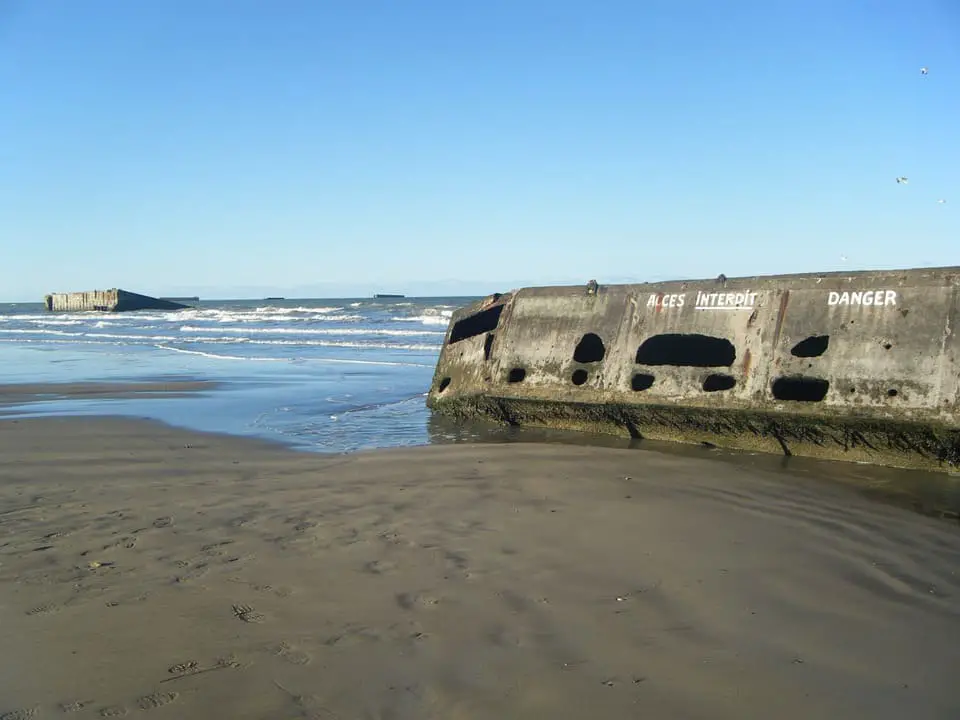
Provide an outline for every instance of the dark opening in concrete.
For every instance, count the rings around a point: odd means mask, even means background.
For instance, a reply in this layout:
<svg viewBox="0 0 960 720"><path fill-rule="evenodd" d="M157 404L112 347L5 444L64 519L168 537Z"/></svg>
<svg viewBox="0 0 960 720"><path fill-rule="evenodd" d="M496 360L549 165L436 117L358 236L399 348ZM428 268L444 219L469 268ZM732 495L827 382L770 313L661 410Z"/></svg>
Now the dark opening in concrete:
<svg viewBox="0 0 960 720"><path fill-rule="evenodd" d="M715 392L728 390L733 388L736 384L735 378L729 375L721 374L711 374L703 381L703 390L707 392Z"/></svg>
<svg viewBox="0 0 960 720"><path fill-rule="evenodd" d="M633 391L643 391L652 387L655 381L655 376L644 373L638 373L633 375L631 382L631 387Z"/></svg>
<svg viewBox="0 0 960 720"><path fill-rule="evenodd" d="M521 382L525 379L526 371L523 367L517 367L511 369L508 374L508 383L517 383Z"/></svg>
<svg viewBox="0 0 960 720"><path fill-rule="evenodd" d="M728 339L695 334L661 334L650 337L641 344L636 355L636 363L644 365L660 365L702 367L730 367L736 358L736 349Z"/></svg>
<svg viewBox="0 0 960 720"><path fill-rule="evenodd" d="M798 376L777 378L772 385L772 393L777 400L804 402L820 402L825 398L829 388L829 381L823 379Z"/></svg>
<svg viewBox="0 0 960 720"><path fill-rule="evenodd" d="M485 339L484 346L484 361L489 361L491 356L492 347L494 340L494 334L490 332Z"/></svg>
<svg viewBox="0 0 960 720"><path fill-rule="evenodd" d="M887 396L892 398L897 396L898 394L898 390L892 388L887 391Z"/></svg>
<svg viewBox="0 0 960 720"><path fill-rule="evenodd" d="M580 363L589 363L602 361L605 355L605 347L600 337L593 333L587 333L580 340L575 349L573 357L574 361Z"/></svg>
<svg viewBox="0 0 960 720"><path fill-rule="evenodd" d="M586 382L588 378L588 374L586 370L578 369L573 372L571 379L574 385L578 386L582 385Z"/></svg>
<svg viewBox="0 0 960 720"><path fill-rule="evenodd" d="M440 382L438 388L438 392L443 393L447 389L451 382L451 377L444 377Z"/></svg>
<svg viewBox="0 0 960 720"><path fill-rule="evenodd" d="M451 344L495 330L498 324L504 305L497 305L460 320L453 327L449 342Z"/></svg>
<svg viewBox="0 0 960 720"><path fill-rule="evenodd" d="M888 342L884 344L883 347L885 350L889 350L892 348L892 344Z"/></svg>
<svg viewBox="0 0 960 720"><path fill-rule="evenodd" d="M829 335L821 335L819 336L811 336L797 343L791 350L791 354L796 357L807 358L822 356L827 350L829 345Z"/></svg>

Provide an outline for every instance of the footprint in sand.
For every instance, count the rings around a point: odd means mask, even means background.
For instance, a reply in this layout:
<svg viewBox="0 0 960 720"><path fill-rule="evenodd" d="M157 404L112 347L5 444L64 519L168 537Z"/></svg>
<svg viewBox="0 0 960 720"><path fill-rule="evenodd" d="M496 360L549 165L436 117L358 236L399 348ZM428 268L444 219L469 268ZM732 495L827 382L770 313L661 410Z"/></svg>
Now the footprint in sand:
<svg viewBox="0 0 960 720"><path fill-rule="evenodd" d="M177 692L159 692L141 697L137 702L138 707L144 710L149 710L159 708L174 702L178 699L179 695Z"/></svg>
<svg viewBox="0 0 960 720"><path fill-rule="evenodd" d="M369 574L380 575L391 573L397 568L396 564L390 561L380 560L373 560L364 564L363 571Z"/></svg>
<svg viewBox="0 0 960 720"><path fill-rule="evenodd" d="M92 700L74 700L76 701L62 702L59 707L62 713L70 713L79 712L85 709L89 704L93 702Z"/></svg>
<svg viewBox="0 0 960 720"><path fill-rule="evenodd" d="M281 642L273 651L275 655L294 665L307 665L311 660L311 655L285 643Z"/></svg>
<svg viewBox="0 0 960 720"><path fill-rule="evenodd" d="M164 528L172 526L173 522L173 518L169 516L164 516L158 518L153 521L152 526L155 528Z"/></svg>
<svg viewBox="0 0 960 720"><path fill-rule="evenodd" d="M0 716L0 720L30 720L37 715L38 709L36 708L22 708L4 713Z"/></svg>
<svg viewBox="0 0 960 720"><path fill-rule="evenodd" d="M53 603L45 603L34 607L26 611L27 616L33 616L58 612L61 609L60 606ZM1 716L0 720L2 720Z"/></svg>
<svg viewBox="0 0 960 720"><path fill-rule="evenodd" d="M379 643L384 639L382 634L376 629L362 625L348 624L343 627L340 632L330 636L323 641L326 646L351 646L363 643Z"/></svg>
<svg viewBox="0 0 960 720"><path fill-rule="evenodd" d="M189 661L176 664L168 668L168 673L175 675L184 675L193 673L199 671L199 665L197 661Z"/></svg>
<svg viewBox="0 0 960 720"><path fill-rule="evenodd" d="M214 667L221 669L241 669L247 666L248 663L241 662L235 655L228 655L228 656L217 658L215 661Z"/></svg>
<svg viewBox="0 0 960 720"><path fill-rule="evenodd" d="M185 572L178 575L173 579L176 584L184 584L200 578L207 574L209 572L209 568L202 564L190 569Z"/></svg>
<svg viewBox="0 0 960 720"><path fill-rule="evenodd" d="M234 540L225 540L221 541L207 544L201 547L201 551L205 553L212 553L216 555L222 554L218 549L234 543Z"/></svg>
<svg viewBox="0 0 960 720"><path fill-rule="evenodd" d="M412 610L418 607L429 608L435 607L439 604L440 600L434 596L415 593L400 593L395 596L396 605L405 610Z"/></svg>
<svg viewBox="0 0 960 720"><path fill-rule="evenodd" d="M239 619L247 623L263 623L266 619L265 615L256 611L252 606L246 605L236 604L232 606L234 615Z"/></svg>
<svg viewBox="0 0 960 720"><path fill-rule="evenodd" d="M103 707L99 712L100 716L106 718L124 717L129 713L126 707L118 705Z"/></svg>

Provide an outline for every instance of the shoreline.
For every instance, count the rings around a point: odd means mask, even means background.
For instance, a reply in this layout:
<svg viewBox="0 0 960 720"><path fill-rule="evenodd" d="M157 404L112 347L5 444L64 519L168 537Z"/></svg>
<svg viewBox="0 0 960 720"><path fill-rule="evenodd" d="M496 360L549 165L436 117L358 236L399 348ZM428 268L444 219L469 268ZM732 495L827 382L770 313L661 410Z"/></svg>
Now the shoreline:
<svg viewBox="0 0 960 720"><path fill-rule="evenodd" d="M23 405L28 406L34 403L52 400L85 399L130 399L140 397L186 397L207 390L213 390L223 386L223 382L204 380L176 380L97 381L12 383L0 384L0 407L12 405Z"/></svg>
<svg viewBox="0 0 960 720"><path fill-rule="evenodd" d="M0 420L0 640L12 662L0 669L0 714L37 709L37 718L76 710L80 719L151 710L178 718L359 717L438 718L637 716L672 718L817 717L942 718L960 711L952 670L960 661L954 638L960 627L960 528L883 504L813 476L651 451L540 443L472 443L369 450L337 456L300 451L266 440L182 430L144 419L63 417Z"/></svg>
<svg viewBox="0 0 960 720"><path fill-rule="evenodd" d="M148 380L14 383L0 384L0 422L31 419L85 418L91 421L119 418L155 423L165 428L211 436L265 442L277 448L321 456L337 456L439 445L538 444L577 447L592 447L652 452L684 459L704 459L726 465L736 472L766 471L783 473L790 477L817 478L826 484L846 486L872 500L911 510L916 513L960 524L960 474L818 458L794 457L668 441L628 439L606 435L535 427L509 427L483 422L457 424L442 416L429 416L427 438L424 443L343 450L335 450L313 447L299 439L273 434L193 427L151 414L148 405L139 407L140 412L111 412L110 401L191 398L228 387L231 383L175 376ZM65 411L74 402L102 401L104 406L75 413ZM29 410L51 402L59 404L54 410L34 414Z"/></svg>

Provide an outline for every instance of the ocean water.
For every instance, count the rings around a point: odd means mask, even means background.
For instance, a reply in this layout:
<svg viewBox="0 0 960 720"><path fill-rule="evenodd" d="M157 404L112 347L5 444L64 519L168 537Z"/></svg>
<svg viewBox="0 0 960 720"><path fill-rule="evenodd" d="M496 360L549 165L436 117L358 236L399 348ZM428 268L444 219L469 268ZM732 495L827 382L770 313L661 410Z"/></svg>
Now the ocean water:
<svg viewBox="0 0 960 720"><path fill-rule="evenodd" d="M214 381L218 386L182 397L140 397L120 399L54 399L3 408L4 415L73 414L117 414L155 418L181 427L262 437L318 451L331 452L428 443L435 431L424 402L452 310L475 298L404 298L400 299L353 299L208 301L188 310L117 313L49 313L39 304L0 304L0 383L149 381L158 379Z"/></svg>

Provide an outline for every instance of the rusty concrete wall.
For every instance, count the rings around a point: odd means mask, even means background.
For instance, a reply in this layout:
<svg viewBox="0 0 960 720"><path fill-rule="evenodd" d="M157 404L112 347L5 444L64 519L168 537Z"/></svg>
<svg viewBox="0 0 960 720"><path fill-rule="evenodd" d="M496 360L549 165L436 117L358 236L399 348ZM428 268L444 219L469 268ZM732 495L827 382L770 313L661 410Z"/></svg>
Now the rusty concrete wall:
<svg viewBox="0 0 960 720"><path fill-rule="evenodd" d="M542 425L775 452L931 468L960 468L960 340L956 331L960 306L960 268L773 276L634 285L526 288L483 301L453 314L427 401L435 412L468 417L481 416L508 423Z"/></svg>
<svg viewBox="0 0 960 720"><path fill-rule="evenodd" d="M97 311L118 312L152 309L159 310L173 310L189 307L180 303L151 297L120 289L66 293L54 293L46 295L44 302L47 310L57 312Z"/></svg>

